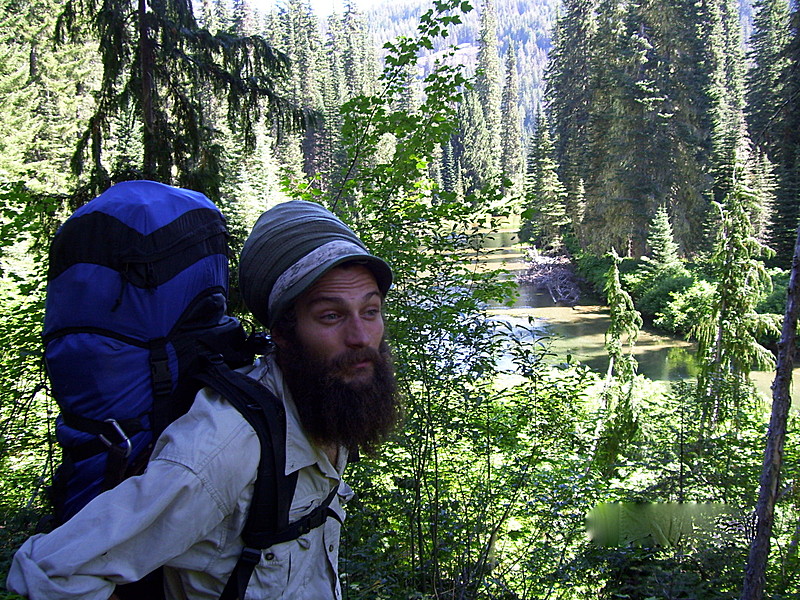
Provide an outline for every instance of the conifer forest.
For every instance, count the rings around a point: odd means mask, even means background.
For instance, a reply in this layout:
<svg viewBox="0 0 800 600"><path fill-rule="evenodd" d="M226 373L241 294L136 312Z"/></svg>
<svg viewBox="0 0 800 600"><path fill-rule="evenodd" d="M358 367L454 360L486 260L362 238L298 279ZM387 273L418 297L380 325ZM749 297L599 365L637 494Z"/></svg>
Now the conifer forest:
<svg viewBox="0 0 800 600"><path fill-rule="evenodd" d="M384 316L404 401L404 423L378 453L349 466L345 477L357 494L349 504L339 557L344 599L658 599L800 599L800 422L791 384L800 296L800 6L796 0L401 0L363 7L351 2L328 16L316 15L307 0L255 6L247 0L0 0L0 576L5 577L12 555L49 509L45 491L61 458L53 433L58 407L49 392L41 341L49 242L69 214L119 180L150 179L203 192L223 210L232 237L230 312L255 329L239 298L235 276L238 251L259 213L292 197L319 202L339 214L396 273ZM602 371L553 350L551 337L531 318L511 318L518 289L538 285L564 306L601 305L608 319ZM686 377L670 383L641 375L634 350L644 329L690 342L694 359ZM501 236L524 267L512 273L492 248ZM754 370L772 372L771 394L758 391L751 378Z"/></svg>

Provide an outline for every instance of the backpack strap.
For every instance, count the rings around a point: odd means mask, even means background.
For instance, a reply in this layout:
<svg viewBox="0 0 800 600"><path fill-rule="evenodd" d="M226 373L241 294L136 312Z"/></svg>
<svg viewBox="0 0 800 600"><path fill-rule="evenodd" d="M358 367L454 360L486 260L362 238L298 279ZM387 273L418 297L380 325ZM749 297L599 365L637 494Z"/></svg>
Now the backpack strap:
<svg viewBox="0 0 800 600"><path fill-rule="evenodd" d="M241 534L245 546L219 600L243 600L252 573L261 558L262 551L270 546L294 539L325 523L329 515L339 519L330 506L338 491L337 485L318 507L294 523L289 524L289 513L297 480L297 472L285 475L285 451L286 417L283 403L267 388L252 378L229 368L219 356L209 357L210 367L195 378L221 395L241 413L258 435L261 447L261 455L248 516Z"/></svg>

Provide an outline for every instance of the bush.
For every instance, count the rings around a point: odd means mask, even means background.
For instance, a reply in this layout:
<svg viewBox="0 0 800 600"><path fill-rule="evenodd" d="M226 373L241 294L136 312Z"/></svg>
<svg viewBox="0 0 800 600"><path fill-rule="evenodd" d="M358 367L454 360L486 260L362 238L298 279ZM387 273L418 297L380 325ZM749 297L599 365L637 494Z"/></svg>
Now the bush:
<svg viewBox="0 0 800 600"><path fill-rule="evenodd" d="M681 335L687 335L693 325L699 322L701 315L710 313L710 304L716 289L710 282L700 280L695 282L689 287L681 291L670 293L670 300L661 312L656 314L656 318L654 322L656 326L669 332Z"/></svg>
<svg viewBox="0 0 800 600"><path fill-rule="evenodd" d="M772 283L772 288L759 302L756 307L757 312L762 313L784 314L785 312L788 289L789 275L789 271L778 269L770 269L770 275Z"/></svg>
<svg viewBox="0 0 800 600"><path fill-rule="evenodd" d="M604 298L605 294L604 290L606 285L608 272L612 265L613 261L609 255L601 256L585 253L580 253L575 256L575 261L578 273L587 281L592 291ZM638 267L640 261L629 258L623 258L619 265L620 276L627 290L632 276Z"/></svg>
<svg viewBox="0 0 800 600"><path fill-rule="evenodd" d="M639 294L634 296L635 306L645 317L652 319L665 311L675 296L688 289L694 283L694 279L684 267L679 265L658 272L639 288Z"/></svg>

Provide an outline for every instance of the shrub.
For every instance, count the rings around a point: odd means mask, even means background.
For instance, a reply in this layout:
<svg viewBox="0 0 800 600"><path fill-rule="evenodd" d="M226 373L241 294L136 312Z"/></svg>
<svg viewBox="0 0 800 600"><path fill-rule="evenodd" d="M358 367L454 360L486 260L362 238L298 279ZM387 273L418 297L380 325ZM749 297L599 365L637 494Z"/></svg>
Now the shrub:
<svg viewBox="0 0 800 600"><path fill-rule="evenodd" d="M669 332L682 335L687 335L693 325L697 323L702 315L710 312L710 306L716 289L710 282L700 280L695 282L687 288L681 291L671 293L669 303L664 307L662 312L656 314L655 325Z"/></svg>
<svg viewBox="0 0 800 600"><path fill-rule="evenodd" d="M688 289L694 283L694 279L682 265L677 265L658 272L643 285L639 289L639 294L634 296L636 308L647 318L652 319L665 311L675 296Z"/></svg>

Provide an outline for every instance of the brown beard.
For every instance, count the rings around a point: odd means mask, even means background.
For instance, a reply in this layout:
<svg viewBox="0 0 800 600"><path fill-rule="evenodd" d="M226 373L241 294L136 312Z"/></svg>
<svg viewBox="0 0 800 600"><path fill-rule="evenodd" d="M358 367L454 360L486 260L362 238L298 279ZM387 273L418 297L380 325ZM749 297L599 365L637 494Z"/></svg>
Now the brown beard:
<svg viewBox="0 0 800 600"><path fill-rule="evenodd" d="M304 347L292 334L287 343L278 349L277 358L307 434L318 443L342 445L352 451L360 449L370 454L384 441L399 420L399 401L390 351L386 342L382 341L379 350L364 348L347 351L330 361L322 359ZM350 367L366 360L372 361L372 376L364 381L347 382L344 378Z"/></svg>

